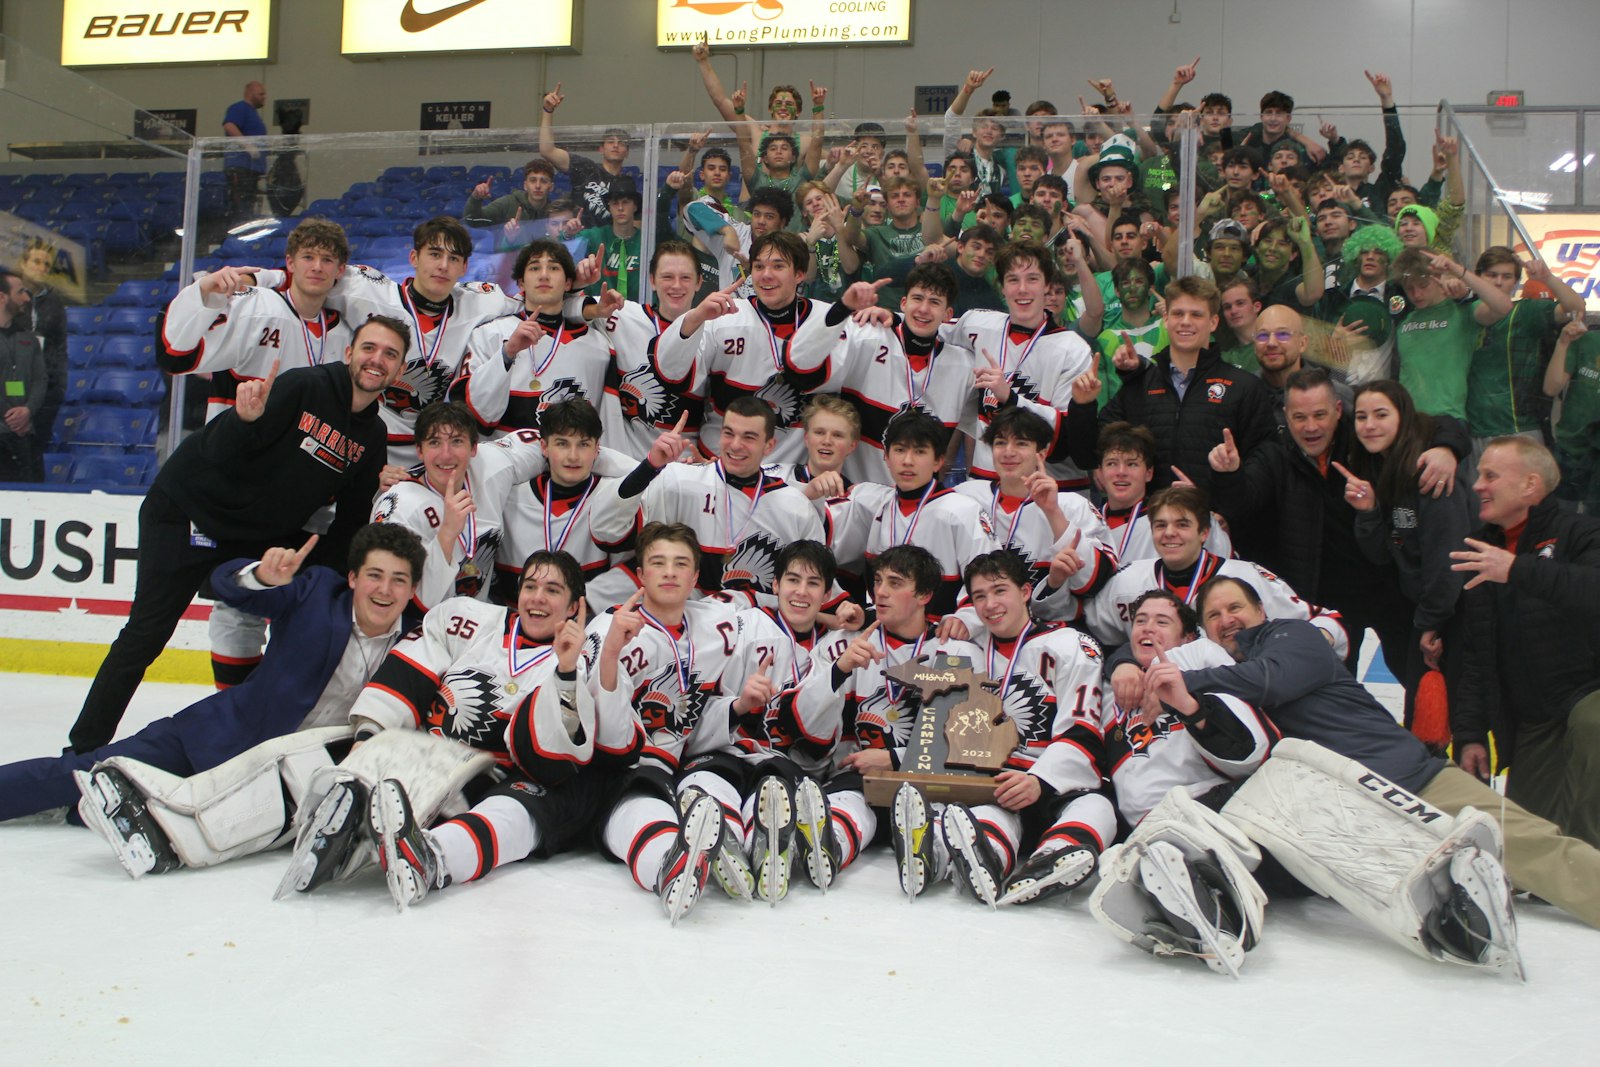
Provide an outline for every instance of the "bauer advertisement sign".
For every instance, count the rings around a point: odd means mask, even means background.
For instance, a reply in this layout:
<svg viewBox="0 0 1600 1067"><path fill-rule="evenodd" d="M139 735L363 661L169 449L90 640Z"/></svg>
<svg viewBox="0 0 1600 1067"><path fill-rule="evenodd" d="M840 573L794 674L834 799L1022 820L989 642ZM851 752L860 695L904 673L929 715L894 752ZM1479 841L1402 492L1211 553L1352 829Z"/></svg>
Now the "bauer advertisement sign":
<svg viewBox="0 0 1600 1067"><path fill-rule="evenodd" d="M8 641L57 642L108 646L126 619L134 595L138 554L138 513L143 496L97 493L0 492L0 647ZM210 613L210 602L197 601L187 610L170 646L189 649L208 649L206 621Z"/></svg>
<svg viewBox="0 0 1600 1067"><path fill-rule="evenodd" d="M134 5L123 0L63 0L61 64L68 67L270 61L272 0L215 0L206 4L189 0L144 0Z"/></svg>
<svg viewBox="0 0 1600 1067"><path fill-rule="evenodd" d="M578 0L344 0L341 44L343 54L355 57L444 52L475 52L521 50L572 49L579 47Z"/></svg>
<svg viewBox="0 0 1600 1067"><path fill-rule="evenodd" d="M689 48L703 38L713 47L770 47L845 44L905 44L911 41L911 0L658 0L657 43L660 48Z"/></svg>

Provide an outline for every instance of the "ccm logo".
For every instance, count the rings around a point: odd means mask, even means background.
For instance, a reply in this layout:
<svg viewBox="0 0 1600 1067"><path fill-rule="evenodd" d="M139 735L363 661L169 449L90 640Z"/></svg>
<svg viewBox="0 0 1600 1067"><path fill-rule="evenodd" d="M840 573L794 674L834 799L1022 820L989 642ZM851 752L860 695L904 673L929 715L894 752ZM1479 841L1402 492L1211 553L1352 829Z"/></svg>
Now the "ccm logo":
<svg viewBox="0 0 1600 1067"><path fill-rule="evenodd" d="M233 9L167 13L144 13L121 15L101 15L90 18L83 34L84 39L120 37L221 34L228 27L239 33L245 32L245 23L251 12L247 10Z"/></svg>

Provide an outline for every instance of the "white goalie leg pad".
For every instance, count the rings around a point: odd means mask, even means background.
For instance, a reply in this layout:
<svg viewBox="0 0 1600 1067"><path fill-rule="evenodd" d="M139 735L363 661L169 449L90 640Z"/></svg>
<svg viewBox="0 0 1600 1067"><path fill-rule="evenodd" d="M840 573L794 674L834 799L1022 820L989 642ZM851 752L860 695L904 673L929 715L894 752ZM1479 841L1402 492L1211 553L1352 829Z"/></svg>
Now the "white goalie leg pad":
<svg viewBox="0 0 1600 1067"><path fill-rule="evenodd" d="M307 783L318 768L334 766L326 747L350 736L349 727L329 727L298 732L271 739L205 772L184 778L127 757L113 757L96 766L114 766L144 795L150 813L167 836L185 867L205 867L272 848L290 839L292 805L301 803Z"/></svg>
<svg viewBox="0 0 1600 1067"><path fill-rule="evenodd" d="M1236 975L1247 951L1257 944L1263 931L1266 896L1251 873L1261 860L1260 852L1237 827L1197 802L1182 787L1174 787L1123 843L1107 849L1100 858L1101 877L1090 898L1091 913L1123 940L1157 956L1196 956L1215 972ZM1197 870L1205 872L1205 886L1192 893L1191 880Z"/></svg>
<svg viewBox="0 0 1600 1067"><path fill-rule="evenodd" d="M1422 957L1465 965L1519 970L1510 886L1501 866L1502 844L1499 828L1490 817L1469 807L1452 817L1360 764L1308 741L1288 738L1223 807L1223 814L1276 858L1293 876L1318 893L1334 900L1382 933ZM1440 932L1455 929L1454 939Z"/></svg>

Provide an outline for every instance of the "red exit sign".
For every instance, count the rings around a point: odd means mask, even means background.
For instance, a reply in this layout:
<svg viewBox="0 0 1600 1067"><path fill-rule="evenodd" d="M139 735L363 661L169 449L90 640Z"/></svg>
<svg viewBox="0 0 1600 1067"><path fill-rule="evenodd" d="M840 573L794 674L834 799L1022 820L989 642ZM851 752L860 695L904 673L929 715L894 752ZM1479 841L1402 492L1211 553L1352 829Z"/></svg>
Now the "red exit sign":
<svg viewBox="0 0 1600 1067"><path fill-rule="evenodd" d="M1525 93L1520 90L1495 90L1488 93L1487 102L1492 107L1513 108L1522 107L1525 103Z"/></svg>

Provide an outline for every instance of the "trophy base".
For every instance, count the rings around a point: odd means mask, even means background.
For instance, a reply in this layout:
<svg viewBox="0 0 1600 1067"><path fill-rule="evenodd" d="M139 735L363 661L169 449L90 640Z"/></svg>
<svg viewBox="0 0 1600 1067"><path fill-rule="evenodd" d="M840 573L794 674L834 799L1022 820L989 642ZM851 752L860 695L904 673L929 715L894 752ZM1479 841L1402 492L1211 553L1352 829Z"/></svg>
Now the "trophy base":
<svg viewBox="0 0 1600 1067"><path fill-rule="evenodd" d="M994 777L984 774L945 774L885 771L864 775L864 793L869 804L881 807L890 805L900 786L908 782L919 787L930 801L943 803L984 804L993 803L997 786Z"/></svg>

